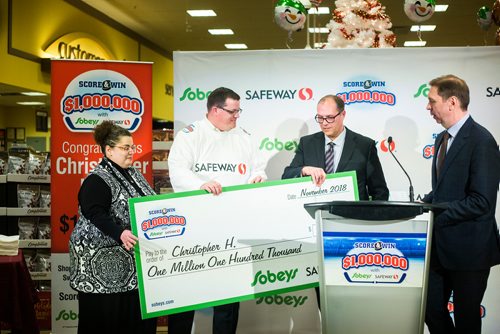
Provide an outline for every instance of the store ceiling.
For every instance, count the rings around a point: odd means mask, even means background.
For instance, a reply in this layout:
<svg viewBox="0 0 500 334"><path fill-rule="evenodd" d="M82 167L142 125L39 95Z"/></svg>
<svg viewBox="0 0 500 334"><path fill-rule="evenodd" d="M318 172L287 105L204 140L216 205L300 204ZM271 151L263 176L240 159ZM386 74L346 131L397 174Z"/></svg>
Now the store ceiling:
<svg viewBox="0 0 500 334"><path fill-rule="evenodd" d="M65 0L92 14L99 12L167 51L216 51L225 50L224 43L245 43L250 50L267 49L286 49L287 45L294 49L301 49L307 46L307 34L305 30L292 33L293 41L287 41L287 32L274 22L274 8L277 0L230 1L210 0ZM435 32L422 32L422 39L427 41L427 47L468 46L494 45L495 25L486 32L482 31L476 23L476 14L480 6L487 5L491 8L494 0L451 0L441 1L437 0L437 4L450 4L447 12L435 13L429 20L422 23L437 25ZM401 47L406 40L419 40L416 32L410 32L410 26L417 23L410 20L403 11L404 0L381 0L393 24L392 30L397 36L397 46ZM15 106L17 101L36 100L48 101L49 97L30 98L14 94L24 90L20 88L0 84L0 105ZM214 17L194 18L186 14L186 9L212 9L218 14ZM324 27L331 18L331 14L325 15L310 15L309 22L310 27ZM230 36L211 36L207 29L228 28L233 30L235 34ZM318 42L325 42L328 34L309 34L309 45L313 46L314 38ZM320 6L329 7L333 12L335 0L323 0Z"/></svg>
<svg viewBox="0 0 500 334"><path fill-rule="evenodd" d="M204 51L225 50L224 43L245 43L250 50L267 49L287 49L287 33L274 22L274 8L277 0L230 1L210 0L80 0L101 12L169 51ZM476 23L477 10L484 5L492 7L494 0L437 0L437 4L450 4L446 12L436 13L428 20L421 24L438 25L435 32L422 33L422 39L427 41L427 47L456 46L484 46L486 41L490 46L494 44L494 26L485 34ZM409 31L411 25L416 24L407 17L403 9L405 0L380 0L393 24L393 30L397 36L397 46L402 46L405 40L418 40L417 33ZM306 46L306 30L292 33L293 41L288 43L291 48L301 49ZM186 13L186 9L213 9L218 16L197 18L191 17ZM310 26L323 27L330 21L332 14L310 15ZM211 36L207 29L228 28L233 30L235 34L231 36ZM332 12L336 5L334 0L323 0L320 6L330 8ZM327 34L316 35L319 41L326 42Z"/></svg>
<svg viewBox="0 0 500 334"><path fill-rule="evenodd" d="M38 109L46 109L50 102L50 95L40 96L27 96L20 93L23 92L29 92L30 90L15 86L0 83L0 106L13 107L19 107L18 102L39 102L44 104L32 106L35 108Z"/></svg>

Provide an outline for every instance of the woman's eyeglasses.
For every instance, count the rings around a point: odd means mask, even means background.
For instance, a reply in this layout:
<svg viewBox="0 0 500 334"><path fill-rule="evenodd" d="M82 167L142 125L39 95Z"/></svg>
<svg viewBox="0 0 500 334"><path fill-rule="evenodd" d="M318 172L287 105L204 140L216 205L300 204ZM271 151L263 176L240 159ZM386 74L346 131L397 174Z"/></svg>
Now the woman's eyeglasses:
<svg viewBox="0 0 500 334"><path fill-rule="evenodd" d="M125 152L129 152L131 149L133 153L136 153L137 149L137 146L135 145L126 145L122 146L113 146L118 148Z"/></svg>

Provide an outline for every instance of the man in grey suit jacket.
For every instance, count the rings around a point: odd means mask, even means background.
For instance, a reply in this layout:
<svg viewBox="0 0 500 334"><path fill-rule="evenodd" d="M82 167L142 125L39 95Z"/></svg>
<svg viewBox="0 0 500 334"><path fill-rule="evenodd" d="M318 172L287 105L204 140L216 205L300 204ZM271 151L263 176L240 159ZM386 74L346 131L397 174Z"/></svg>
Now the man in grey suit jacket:
<svg viewBox="0 0 500 334"><path fill-rule="evenodd" d="M500 263L500 239L495 217L497 195L500 177L500 155L498 146L492 135L483 127L474 121L467 111L469 100L469 89L464 80L452 75L447 75L431 80L427 108L434 119L446 129L437 136L435 143L435 153L432 166L432 191L423 198L424 203L445 203L447 208L435 217L434 224L427 301L426 320L430 333L463 333L472 334L481 332L481 322L480 307L487 285L490 267ZM453 292L454 323L449 315L448 302Z"/></svg>
<svg viewBox="0 0 500 334"><path fill-rule="evenodd" d="M346 128L343 123L346 113L343 100L339 97L334 95L327 95L320 99L317 106L317 114L315 119L319 124L322 131L301 138L294 157L290 165L285 168L282 179L294 178L304 176L311 176L314 183L320 186L324 181L326 176L325 169L325 154L328 149L328 142L334 142L333 167L333 172L350 171L356 170L359 196L360 200L387 200L389 196L389 191L387 187L382 168L377 153L375 142L371 139L356 133Z"/></svg>

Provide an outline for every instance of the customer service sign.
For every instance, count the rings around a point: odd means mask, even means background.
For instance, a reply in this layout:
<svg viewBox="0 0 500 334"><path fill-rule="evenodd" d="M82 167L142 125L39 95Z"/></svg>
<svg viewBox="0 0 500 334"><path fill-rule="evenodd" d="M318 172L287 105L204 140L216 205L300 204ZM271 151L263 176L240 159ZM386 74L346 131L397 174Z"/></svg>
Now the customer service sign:
<svg viewBox="0 0 500 334"><path fill-rule="evenodd" d="M142 313L145 318L197 309L314 287L318 285L317 264L317 251L314 221L302 206L307 203L337 200L354 200L358 198L355 172L332 174L321 187L314 186L310 178L276 181L259 184L228 187L217 197L202 190L130 199L130 206L133 231L139 238L136 256Z"/></svg>

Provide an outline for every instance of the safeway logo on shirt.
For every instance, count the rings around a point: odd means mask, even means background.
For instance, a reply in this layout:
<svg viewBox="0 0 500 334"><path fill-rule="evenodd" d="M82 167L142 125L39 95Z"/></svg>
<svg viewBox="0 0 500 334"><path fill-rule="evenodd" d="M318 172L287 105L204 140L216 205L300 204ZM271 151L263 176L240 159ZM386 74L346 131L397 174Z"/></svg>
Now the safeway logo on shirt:
<svg viewBox="0 0 500 334"><path fill-rule="evenodd" d="M238 173L242 175L246 174L247 170L246 164L242 163L237 164L225 163L196 163L194 166L194 172L227 172Z"/></svg>

